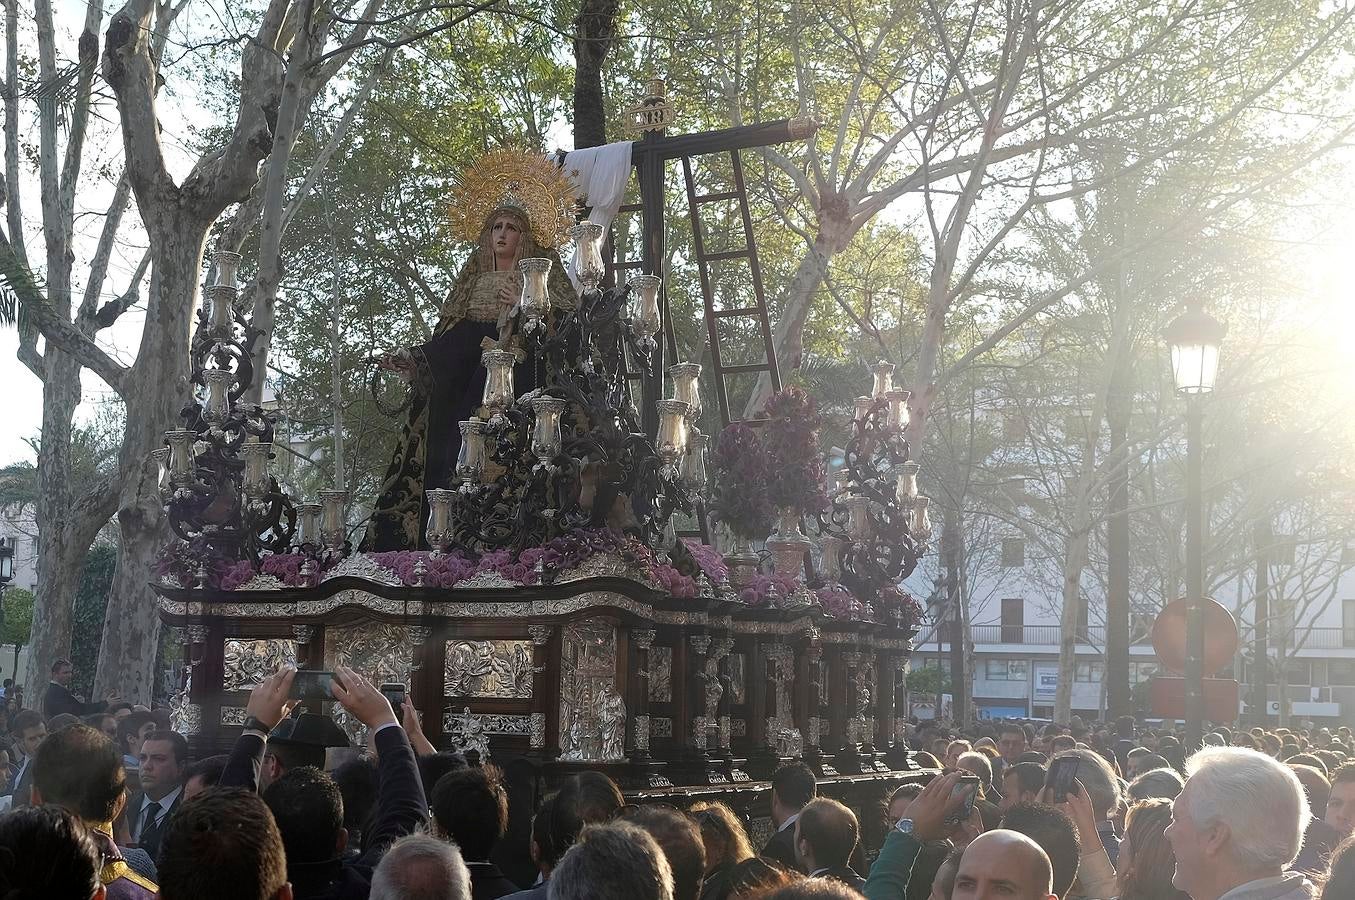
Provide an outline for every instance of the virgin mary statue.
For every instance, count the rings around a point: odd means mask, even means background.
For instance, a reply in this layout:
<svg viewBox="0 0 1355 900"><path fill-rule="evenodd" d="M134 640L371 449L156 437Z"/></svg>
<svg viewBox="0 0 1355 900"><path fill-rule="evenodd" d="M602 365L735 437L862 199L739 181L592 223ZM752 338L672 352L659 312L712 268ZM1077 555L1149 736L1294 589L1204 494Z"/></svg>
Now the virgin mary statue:
<svg viewBox="0 0 1355 900"><path fill-rule="evenodd" d="M381 367L401 374L410 384L408 419L403 428L374 509L362 548L373 551L421 548L427 523L426 488L451 487L461 441L459 424L479 411L486 375L480 356L485 348L518 349L514 318L522 282L517 263L524 258L551 259L548 283L552 310L574 308L578 295L565 274L558 252L574 222L575 203L572 185L552 162L541 156L514 150L493 151L474 164L457 182L451 209L452 227L457 235L476 244L453 284L429 342L389 354L378 361ZM514 381L519 395L535 387L535 373L519 351Z"/></svg>

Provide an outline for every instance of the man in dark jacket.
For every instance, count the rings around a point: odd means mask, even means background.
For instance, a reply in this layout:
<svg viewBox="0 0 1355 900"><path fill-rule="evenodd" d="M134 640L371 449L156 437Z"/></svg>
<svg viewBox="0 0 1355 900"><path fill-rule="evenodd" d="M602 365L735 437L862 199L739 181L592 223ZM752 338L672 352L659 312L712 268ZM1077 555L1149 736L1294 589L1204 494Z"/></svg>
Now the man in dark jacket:
<svg viewBox="0 0 1355 900"><path fill-rule="evenodd" d="M507 828L508 810L507 796L501 782L501 773L494 765L457 769L442 776L432 790L431 805L436 834L456 844L471 876L472 900L493 900L517 892L518 887L506 878L498 867L489 859L494 847L502 838Z"/></svg>
<svg viewBox="0 0 1355 900"><path fill-rule="evenodd" d="M828 877L842 882L858 892L864 891L865 879L850 867L849 861L859 839L859 825L855 814L843 804L829 798L819 798L810 802L801 810L795 825L795 846L798 868L813 877Z"/></svg>
<svg viewBox="0 0 1355 900"><path fill-rule="evenodd" d="M778 829L759 855L773 860L792 870L797 868L794 834L794 827L802 808L816 796L817 782L812 770L801 763L791 763L777 769L773 776L771 784L771 809L773 823Z"/></svg>
<svg viewBox="0 0 1355 900"><path fill-rule="evenodd" d="M111 697L109 701L86 703L77 698L68 688L73 676L73 665L68 659L60 658L52 664L49 684L46 690L43 701L43 713L48 720L60 714L69 714L79 717L106 710L110 702L116 701L117 697Z"/></svg>
<svg viewBox="0 0 1355 900"><path fill-rule="evenodd" d="M342 801L333 780L317 770L306 771L305 767L286 768L263 795L278 820L287 852L289 874L297 900L363 900L368 896L370 876L385 850L395 840L414 831L427 820L428 811L413 750L389 702L370 682L347 667L338 667L331 688L334 698L372 732L378 756L379 787L374 824L361 855L351 862L341 858L347 836L342 827ZM288 665L253 690L246 708L247 719L222 775L221 786L257 790L266 754L276 760L280 747L270 748L270 732L277 730L292 702L288 699L296 670ZM302 717L288 730L285 741L295 744L309 736L308 717ZM315 728L321 756L330 738L327 732ZM305 842L305 850L292 853L299 840ZM331 858L315 860L327 850Z"/></svg>

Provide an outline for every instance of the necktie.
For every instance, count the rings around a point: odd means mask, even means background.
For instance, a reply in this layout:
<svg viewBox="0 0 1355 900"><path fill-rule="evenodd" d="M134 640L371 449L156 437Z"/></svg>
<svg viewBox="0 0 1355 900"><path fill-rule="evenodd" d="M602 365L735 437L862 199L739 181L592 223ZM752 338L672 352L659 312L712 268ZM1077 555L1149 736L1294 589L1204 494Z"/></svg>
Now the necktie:
<svg viewBox="0 0 1355 900"><path fill-rule="evenodd" d="M159 802L152 801L144 811L141 827L138 832L138 842L144 846L156 831L156 820L161 810Z"/></svg>

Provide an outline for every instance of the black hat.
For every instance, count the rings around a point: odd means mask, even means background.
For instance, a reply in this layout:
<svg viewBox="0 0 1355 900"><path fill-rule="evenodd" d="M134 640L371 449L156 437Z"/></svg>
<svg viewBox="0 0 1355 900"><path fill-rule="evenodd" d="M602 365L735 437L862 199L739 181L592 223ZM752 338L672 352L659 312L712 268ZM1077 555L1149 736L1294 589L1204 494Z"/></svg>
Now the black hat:
<svg viewBox="0 0 1355 900"><path fill-rule="evenodd" d="M344 731L328 716L312 713L303 713L292 717L284 718L270 733L268 739L269 743L277 742L322 748L350 746L348 738Z"/></svg>

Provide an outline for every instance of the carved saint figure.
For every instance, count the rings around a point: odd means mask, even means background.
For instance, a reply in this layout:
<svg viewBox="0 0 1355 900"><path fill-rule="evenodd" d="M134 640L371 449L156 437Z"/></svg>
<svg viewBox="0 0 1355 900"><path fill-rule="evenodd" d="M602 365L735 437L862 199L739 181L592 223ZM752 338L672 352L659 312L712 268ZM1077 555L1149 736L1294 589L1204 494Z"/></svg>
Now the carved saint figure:
<svg viewBox="0 0 1355 900"><path fill-rule="evenodd" d="M617 760L625 758L624 748L626 711L623 699L611 684L606 684L598 694L598 723L601 737L600 758L606 760Z"/></svg>

